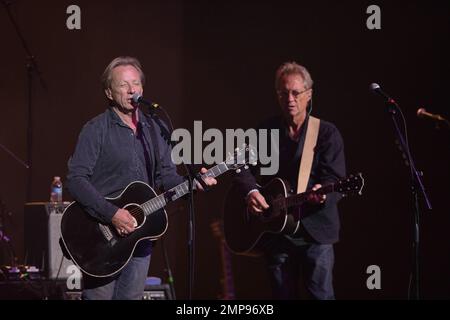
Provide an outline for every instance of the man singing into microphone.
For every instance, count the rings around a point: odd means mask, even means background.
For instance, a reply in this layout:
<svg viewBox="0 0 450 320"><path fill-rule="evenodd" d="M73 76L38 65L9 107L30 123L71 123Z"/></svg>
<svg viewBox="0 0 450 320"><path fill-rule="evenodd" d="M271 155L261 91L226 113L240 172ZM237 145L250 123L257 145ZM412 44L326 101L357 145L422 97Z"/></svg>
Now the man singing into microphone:
<svg viewBox="0 0 450 320"><path fill-rule="evenodd" d="M305 185L307 190L315 190L328 183L332 183L345 176L345 165L343 141L338 129L330 122L314 119L309 115L312 109L313 81L306 68L294 62L288 62L281 65L276 72L275 87L282 115L267 120L260 127L268 130L275 129L279 130L279 157L280 169L276 176L289 182L293 193L297 193L297 184ZM313 195L303 206L295 209L300 212L301 222L300 227L295 234L288 236L277 234L266 234L264 250L268 268L273 295L274 299L299 299L299 281L301 272L309 298L316 299L335 299L332 278L334 259L333 244L338 241L339 221L337 206L340 197L339 193L331 193L326 196ZM264 210L269 208L265 198L259 191L255 178L259 178L260 184L264 185L274 178L274 176L260 175L257 167L251 172L245 169L234 180L247 202L248 211L255 215L263 214ZM316 141L312 152L304 154L305 139L309 141ZM300 170L300 163L303 165L308 157L312 159L310 170ZM317 139L306 139L315 130ZM307 179L299 179L299 171L304 171L304 175Z"/></svg>
<svg viewBox="0 0 450 320"><path fill-rule="evenodd" d="M107 66L102 77L102 85L109 104L108 109L85 124L81 132L73 155L68 162L67 188L76 201L80 203L91 216L106 224L111 224L121 236L126 237L136 229L136 221L128 210L120 208L107 201L104 197L115 197L131 182L142 181L157 189L167 190L184 181L177 173L175 165L171 162L171 148L162 135L162 130L152 118L142 112L132 98L136 93L142 96L145 77L138 59L130 57L118 57ZM111 277L95 278L83 273L83 299L142 299L152 250L152 241L143 239L138 244L131 259L119 273ZM203 180L209 186L216 184L216 180L209 177ZM201 186L197 181L197 187L202 190ZM202 173L206 172L206 168L202 168Z"/></svg>

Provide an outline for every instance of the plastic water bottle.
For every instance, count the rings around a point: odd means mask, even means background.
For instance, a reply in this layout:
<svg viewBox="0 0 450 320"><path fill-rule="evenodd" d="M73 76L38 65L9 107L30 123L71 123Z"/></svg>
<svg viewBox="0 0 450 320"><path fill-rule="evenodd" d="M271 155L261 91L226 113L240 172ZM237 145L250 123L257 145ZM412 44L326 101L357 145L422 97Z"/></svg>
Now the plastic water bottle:
<svg viewBox="0 0 450 320"><path fill-rule="evenodd" d="M63 188L61 179L59 176L55 176L51 184L50 197L50 202L55 203L61 203L62 201L62 192Z"/></svg>

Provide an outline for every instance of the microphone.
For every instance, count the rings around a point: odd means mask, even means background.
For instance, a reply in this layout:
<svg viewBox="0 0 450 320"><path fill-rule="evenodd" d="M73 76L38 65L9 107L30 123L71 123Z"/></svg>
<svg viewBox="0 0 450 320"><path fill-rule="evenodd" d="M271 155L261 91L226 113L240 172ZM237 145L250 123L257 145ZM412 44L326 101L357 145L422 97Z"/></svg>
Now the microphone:
<svg viewBox="0 0 450 320"><path fill-rule="evenodd" d="M152 109L156 109L160 107L159 104L149 101L144 99L141 94L137 93L134 93L132 97L133 102L137 104L138 103L144 104L152 108Z"/></svg>
<svg viewBox="0 0 450 320"><path fill-rule="evenodd" d="M394 99L393 99L382 90L379 84L375 83L371 83L370 86L370 90L376 93L385 99L386 101L387 102L391 104L397 105L397 104Z"/></svg>
<svg viewBox="0 0 450 320"><path fill-rule="evenodd" d="M445 118L440 115L430 113L425 110L425 108L419 108L417 111L417 115L419 118L423 118L423 119L427 118L432 119L438 121L447 121Z"/></svg>

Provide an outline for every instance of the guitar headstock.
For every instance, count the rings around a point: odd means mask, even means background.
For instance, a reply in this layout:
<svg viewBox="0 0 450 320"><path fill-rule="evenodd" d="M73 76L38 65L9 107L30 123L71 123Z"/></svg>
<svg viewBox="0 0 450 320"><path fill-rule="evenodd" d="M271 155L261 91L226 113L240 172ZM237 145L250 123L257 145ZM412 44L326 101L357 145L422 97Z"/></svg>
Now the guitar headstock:
<svg viewBox="0 0 450 320"><path fill-rule="evenodd" d="M242 167L247 170L249 165L256 165L257 161L257 152L256 148L251 145L247 144L243 144L242 146L235 149L233 154L229 154L225 161L225 165L226 164L229 170L234 170L238 173L240 172Z"/></svg>
<svg viewBox="0 0 450 320"><path fill-rule="evenodd" d="M345 196L351 194L356 193L360 195L362 194L362 190L364 186L364 178L362 177L362 173L359 173L355 175L351 175L345 178L340 180L334 184L334 191L335 191L339 192Z"/></svg>

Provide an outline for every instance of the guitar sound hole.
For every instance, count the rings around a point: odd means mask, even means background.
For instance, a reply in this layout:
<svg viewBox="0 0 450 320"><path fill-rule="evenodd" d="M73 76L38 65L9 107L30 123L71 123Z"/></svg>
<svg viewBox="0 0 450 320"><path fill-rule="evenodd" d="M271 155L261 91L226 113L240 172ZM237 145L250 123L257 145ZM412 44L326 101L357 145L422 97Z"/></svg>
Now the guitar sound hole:
<svg viewBox="0 0 450 320"><path fill-rule="evenodd" d="M123 208L128 210L132 216L136 219L137 223L138 224L136 228L139 228L145 221L145 217L143 209L137 204L128 204Z"/></svg>
<svg viewBox="0 0 450 320"><path fill-rule="evenodd" d="M273 211L276 205L276 203L274 203L274 199L272 197L268 196L266 197L266 201L269 206L269 208L265 210L263 210L262 215L263 218L269 219L273 217Z"/></svg>
<svg viewBox="0 0 450 320"><path fill-rule="evenodd" d="M251 211L247 208L246 207L245 223L249 223L254 219L260 219L264 220L271 219L273 216L273 212L272 205L271 203L267 203L269 204L269 208L265 210L264 209L261 213L257 213L249 212Z"/></svg>

